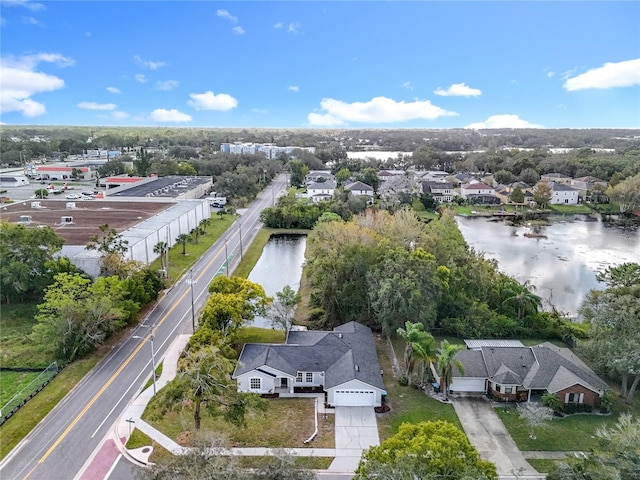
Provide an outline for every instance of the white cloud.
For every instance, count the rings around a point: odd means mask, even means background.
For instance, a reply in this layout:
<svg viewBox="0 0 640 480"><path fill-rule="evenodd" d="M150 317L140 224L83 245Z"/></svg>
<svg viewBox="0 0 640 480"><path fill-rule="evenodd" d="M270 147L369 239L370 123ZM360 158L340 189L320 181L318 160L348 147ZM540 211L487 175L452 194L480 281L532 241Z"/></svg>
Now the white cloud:
<svg viewBox="0 0 640 480"><path fill-rule="evenodd" d="M28 0L0 0L0 5L4 7L24 7L32 11L40 11L45 9L44 4L35 2L31 2Z"/></svg>
<svg viewBox="0 0 640 480"><path fill-rule="evenodd" d="M553 77L555 74L554 72L550 71L548 72L547 72L546 76L549 78Z"/></svg>
<svg viewBox="0 0 640 480"><path fill-rule="evenodd" d="M150 113L150 119L155 122L171 122L173 123L190 122L193 118L189 115L181 112L176 109L166 110L168 109L157 109Z"/></svg>
<svg viewBox="0 0 640 480"><path fill-rule="evenodd" d="M468 86L464 83L459 83L457 84L453 84L446 89L446 90L440 87L434 91L434 94L441 96L462 96L467 97L474 96L480 96L483 92L479 89L475 89Z"/></svg>
<svg viewBox="0 0 640 480"><path fill-rule="evenodd" d="M301 27L301 24L297 22L295 23L290 23L287 29L288 32L294 34L298 34Z"/></svg>
<svg viewBox="0 0 640 480"><path fill-rule="evenodd" d="M321 102L321 109L326 112L309 114L308 119L312 125L338 125L348 122L371 123L394 123L418 119L426 119L431 120L445 116L457 116L457 113L448 111L434 105L428 101L398 102L392 99L384 97L376 97L367 102L358 102L348 103L325 97Z"/></svg>
<svg viewBox="0 0 640 480"><path fill-rule="evenodd" d="M188 104L197 110L210 110L227 111L238 106L238 101L233 97L227 94L215 94L211 91L198 94L192 93L188 96L192 99L187 101Z"/></svg>
<svg viewBox="0 0 640 480"><path fill-rule="evenodd" d="M251 110L254 114L255 113L259 114L264 115L268 113L268 110L266 109L259 109L255 108Z"/></svg>
<svg viewBox="0 0 640 480"><path fill-rule="evenodd" d="M237 26L232 28L232 32L235 34L240 35L244 34L245 32L244 28L240 26Z"/></svg>
<svg viewBox="0 0 640 480"><path fill-rule="evenodd" d="M300 86L292 85L288 87L288 90L295 92L299 92L299 87Z"/></svg>
<svg viewBox="0 0 640 480"><path fill-rule="evenodd" d="M342 125L346 122L330 114L326 114L310 113L308 116L308 120L311 125L320 126L337 126Z"/></svg>
<svg viewBox="0 0 640 480"><path fill-rule="evenodd" d="M31 16L26 16L22 18L22 22L25 24L29 25L33 25L43 27L44 25L41 21Z"/></svg>
<svg viewBox="0 0 640 480"><path fill-rule="evenodd" d="M117 107L117 105L112 103L101 104L94 102L88 102L84 101L77 104L77 108L92 110L115 110Z"/></svg>
<svg viewBox="0 0 640 480"><path fill-rule="evenodd" d="M113 94L120 94L122 93L121 90L116 87L110 86L106 87L106 89L107 91Z"/></svg>
<svg viewBox="0 0 640 480"><path fill-rule="evenodd" d="M474 129L492 129L515 128L545 128L541 125L534 124L522 119L520 119L518 115L505 114L495 115L489 117L483 122L479 122L471 124L463 128Z"/></svg>
<svg viewBox="0 0 640 480"><path fill-rule="evenodd" d="M284 25L282 22L278 22L272 26L274 27L272 28L277 29L281 29L285 26Z"/></svg>
<svg viewBox="0 0 640 480"><path fill-rule="evenodd" d="M410 81L409 81L402 83L402 87L409 90L413 90L414 88Z"/></svg>
<svg viewBox="0 0 640 480"><path fill-rule="evenodd" d="M601 67L595 68L574 77L568 78L563 86L568 91L574 91L586 89L605 89L617 87L626 87L636 85L640 85L640 58L614 63L606 63Z"/></svg>
<svg viewBox="0 0 640 480"><path fill-rule="evenodd" d="M230 14L230 12L224 9L219 9L215 12L218 17L224 18L234 23L237 23L238 19L238 18Z"/></svg>
<svg viewBox="0 0 640 480"><path fill-rule="evenodd" d="M74 64L72 59L58 54L40 53L16 58L12 57L5 57L0 60L0 75L2 79L2 94L0 98L0 113L14 112L20 112L27 117L34 117L46 113L46 105L31 99L34 94L58 90L65 86L64 80L56 76L35 70L40 62L53 63L59 66L66 66Z"/></svg>
<svg viewBox="0 0 640 480"><path fill-rule="evenodd" d="M136 74L134 77L137 82L142 83L147 83L148 80L144 74Z"/></svg>
<svg viewBox="0 0 640 480"><path fill-rule="evenodd" d="M179 81L175 80L168 80L166 81L158 81L156 84L156 88L157 90L168 91L172 90L178 87L179 85Z"/></svg>
<svg viewBox="0 0 640 480"><path fill-rule="evenodd" d="M164 61L151 61L142 59L139 55L134 55L134 60L140 65L144 67L154 71L160 68L169 65Z"/></svg>

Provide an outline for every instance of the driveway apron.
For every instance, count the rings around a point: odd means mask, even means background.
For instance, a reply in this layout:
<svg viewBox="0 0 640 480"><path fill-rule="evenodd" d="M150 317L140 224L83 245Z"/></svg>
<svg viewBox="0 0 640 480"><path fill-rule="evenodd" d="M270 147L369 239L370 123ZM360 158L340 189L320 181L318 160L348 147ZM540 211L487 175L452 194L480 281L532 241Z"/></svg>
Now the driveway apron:
<svg viewBox="0 0 640 480"><path fill-rule="evenodd" d="M471 444L475 446L482 458L496 464L497 471L500 476L518 473L536 478L535 475L539 473L529 465L504 426L491 404L483 398L469 398L457 398L453 400L455 410Z"/></svg>
<svg viewBox="0 0 640 480"><path fill-rule="evenodd" d="M345 407L337 406L335 410L335 442L336 456L329 468L330 471L353 472L357 468L363 450L375 445L379 445L379 440L376 417L373 407Z"/></svg>

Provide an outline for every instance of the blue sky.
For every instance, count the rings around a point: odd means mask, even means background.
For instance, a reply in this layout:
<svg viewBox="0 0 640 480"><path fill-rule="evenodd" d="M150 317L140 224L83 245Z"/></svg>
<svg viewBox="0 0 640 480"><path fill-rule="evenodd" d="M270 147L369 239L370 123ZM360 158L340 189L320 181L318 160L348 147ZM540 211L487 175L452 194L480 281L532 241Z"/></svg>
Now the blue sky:
<svg viewBox="0 0 640 480"><path fill-rule="evenodd" d="M60 1L0 0L1 65L0 78L0 121L5 124L52 125L159 125L208 127L387 128L506 128L529 127L560 128L640 128L640 1L571 2L303 1L216 2L200 1Z"/></svg>

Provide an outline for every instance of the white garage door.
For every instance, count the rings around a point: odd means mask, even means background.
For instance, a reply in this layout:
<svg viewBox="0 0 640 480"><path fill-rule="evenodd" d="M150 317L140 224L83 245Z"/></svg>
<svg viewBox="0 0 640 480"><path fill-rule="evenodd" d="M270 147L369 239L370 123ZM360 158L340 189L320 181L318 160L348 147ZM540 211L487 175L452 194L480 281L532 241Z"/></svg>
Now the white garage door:
<svg viewBox="0 0 640 480"><path fill-rule="evenodd" d="M334 406L374 406L375 398L375 392L366 390L337 390L334 394Z"/></svg>
<svg viewBox="0 0 640 480"><path fill-rule="evenodd" d="M485 382L485 378L455 378L450 386L450 390L456 392L486 392Z"/></svg>

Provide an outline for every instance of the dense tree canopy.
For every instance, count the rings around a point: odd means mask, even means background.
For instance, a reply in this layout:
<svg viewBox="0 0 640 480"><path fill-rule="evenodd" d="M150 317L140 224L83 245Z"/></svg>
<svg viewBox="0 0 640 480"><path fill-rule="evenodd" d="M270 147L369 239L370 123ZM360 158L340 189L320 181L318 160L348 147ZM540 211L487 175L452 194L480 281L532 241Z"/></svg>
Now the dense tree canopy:
<svg viewBox="0 0 640 480"><path fill-rule="evenodd" d="M0 222L0 281L2 296L2 302L22 301L26 298L40 298L45 288L52 280L53 275L59 271L69 261L55 260L54 256L61 250L64 240L55 233L50 227L36 228L28 228L23 225Z"/></svg>
<svg viewBox="0 0 640 480"><path fill-rule="evenodd" d="M378 479L379 470L388 476L389 470L397 472L395 477L386 476L382 478L446 478L455 479L472 478L478 480L497 480L496 466L490 462L481 459L476 449L472 446L464 433L451 423L443 421L432 421L415 424L403 423L396 433L377 446L371 447L364 452L354 478L358 480ZM414 476L406 476L409 471Z"/></svg>

